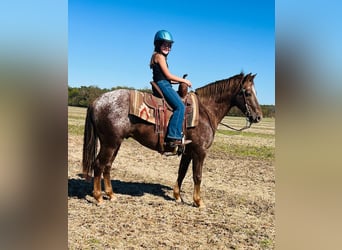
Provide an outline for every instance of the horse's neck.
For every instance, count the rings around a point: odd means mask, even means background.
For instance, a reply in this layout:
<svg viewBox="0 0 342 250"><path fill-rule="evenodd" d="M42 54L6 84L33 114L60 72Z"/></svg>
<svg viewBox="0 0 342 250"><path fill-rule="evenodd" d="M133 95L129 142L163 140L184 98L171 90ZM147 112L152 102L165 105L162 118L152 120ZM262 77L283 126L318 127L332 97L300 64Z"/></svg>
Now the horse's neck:
<svg viewBox="0 0 342 250"><path fill-rule="evenodd" d="M219 102L213 98L207 98L209 99L204 99L203 98L202 103L206 110L210 113L212 118L211 117L212 122L215 124L216 128L218 125L226 115L227 114L231 107L230 102Z"/></svg>
<svg viewBox="0 0 342 250"><path fill-rule="evenodd" d="M208 111L208 112L212 114L212 122L217 126L222 120L226 115L232 106L232 101L234 97L237 93L239 89L239 85L238 83L242 80L239 78L229 79L229 82L223 82L216 83L219 85L208 85L209 90L200 91L203 95L200 99L204 106Z"/></svg>

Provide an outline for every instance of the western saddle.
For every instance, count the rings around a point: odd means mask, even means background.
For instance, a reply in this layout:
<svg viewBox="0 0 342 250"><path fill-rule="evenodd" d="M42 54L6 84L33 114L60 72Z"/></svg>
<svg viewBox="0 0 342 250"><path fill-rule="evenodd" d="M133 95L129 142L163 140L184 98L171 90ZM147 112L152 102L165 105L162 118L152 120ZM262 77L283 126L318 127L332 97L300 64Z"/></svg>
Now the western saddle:
<svg viewBox="0 0 342 250"><path fill-rule="evenodd" d="M158 120L160 120L156 117L156 130L158 134L159 138L159 146L162 152L165 150L164 135L166 135L167 125L166 127L166 122L157 121ZM162 99L162 107L163 111L167 109L167 107L172 110L169 105L166 101L162 92L159 87L155 82L151 81L153 95ZM187 100L188 90L187 85L184 83L180 83L177 92L185 104L186 104ZM175 152L170 153L173 155L177 153L179 155L183 153L184 151L184 146L180 146L177 148L175 148ZM186 122L184 118L183 121L183 131L186 130ZM165 125L161 127L163 128L157 128L160 127L160 124ZM185 115L186 117L186 113L185 111ZM187 76L185 75L186 76L182 78L184 78Z"/></svg>

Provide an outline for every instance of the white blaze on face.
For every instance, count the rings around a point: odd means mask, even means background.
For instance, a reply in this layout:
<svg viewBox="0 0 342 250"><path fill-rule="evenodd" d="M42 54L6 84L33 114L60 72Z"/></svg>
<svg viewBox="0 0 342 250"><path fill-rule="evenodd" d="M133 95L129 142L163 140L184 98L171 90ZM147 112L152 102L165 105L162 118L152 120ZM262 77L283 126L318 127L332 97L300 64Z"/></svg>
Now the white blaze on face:
<svg viewBox="0 0 342 250"><path fill-rule="evenodd" d="M256 97L256 91L254 85L252 85L252 91Z"/></svg>

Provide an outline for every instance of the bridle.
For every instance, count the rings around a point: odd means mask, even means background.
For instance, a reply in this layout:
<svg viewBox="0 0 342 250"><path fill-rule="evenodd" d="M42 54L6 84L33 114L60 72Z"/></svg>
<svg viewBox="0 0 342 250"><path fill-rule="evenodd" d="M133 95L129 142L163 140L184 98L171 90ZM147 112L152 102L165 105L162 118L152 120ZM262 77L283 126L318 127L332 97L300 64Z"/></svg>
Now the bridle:
<svg viewBox="0 0 342 250"><path fill-rule="evenodd" d="M244 88L242 83L243 79L240 82L240 89L239 93L242 93L244 102L245 104L246 110L245 114L246 118L246 125L243 127L239 129L234 128L228 125L221 122L218 124L220 124L226 127L236 131L241 131L250 128L252 124L249 119L249 118L251 115L250 109L248 104L247 103L246 96L245 91L246 93L246 89Z"/></svg>

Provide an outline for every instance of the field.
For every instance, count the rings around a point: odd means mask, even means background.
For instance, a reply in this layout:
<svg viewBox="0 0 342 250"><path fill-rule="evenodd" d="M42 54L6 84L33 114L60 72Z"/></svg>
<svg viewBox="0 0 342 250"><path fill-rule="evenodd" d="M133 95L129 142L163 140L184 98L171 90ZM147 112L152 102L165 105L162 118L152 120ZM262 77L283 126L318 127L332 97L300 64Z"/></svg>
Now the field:
<svg viewBox="0 0 342 250"><path fill-rule="evenodd" d="M87 182L81 178L83 133L86 108L69 107L68 122L68 243L69 249L275 249L275 119L264 118L261 122L242 132L234 132L220 125L216 134L214 144L210 149L203 168L202 193L206 208L200 209L193 206L192 201L193 184L191 166L182 186L182 196L185 203L177 204L173 199L172 188L176 180L180 156L166 157L144 147L132 139L125 140L112 167L111 173L112 185L117 198L113 201L105 200L103 206L96 205L92 196L92 182ZM235 127L245 126L245 118L225 117L224 122Z"/></svg>

